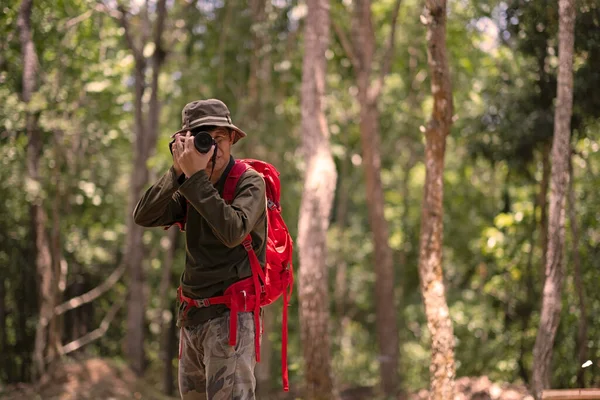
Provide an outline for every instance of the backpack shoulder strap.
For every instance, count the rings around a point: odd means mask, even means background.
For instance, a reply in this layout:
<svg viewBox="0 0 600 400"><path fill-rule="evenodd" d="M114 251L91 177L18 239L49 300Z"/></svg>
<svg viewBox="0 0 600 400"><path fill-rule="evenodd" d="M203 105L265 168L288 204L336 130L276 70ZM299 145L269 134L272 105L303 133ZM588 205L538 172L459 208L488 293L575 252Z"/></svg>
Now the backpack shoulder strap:
<svg viewBox="0 0 600 400"><path fill-rule="evenodd" d="M237 159L235 163L231 169L226 179L223 192L223 198L227 203L231 203L235 196L235 191L238 182L240 178L244 173L250 166L244 162Z"/></svg>

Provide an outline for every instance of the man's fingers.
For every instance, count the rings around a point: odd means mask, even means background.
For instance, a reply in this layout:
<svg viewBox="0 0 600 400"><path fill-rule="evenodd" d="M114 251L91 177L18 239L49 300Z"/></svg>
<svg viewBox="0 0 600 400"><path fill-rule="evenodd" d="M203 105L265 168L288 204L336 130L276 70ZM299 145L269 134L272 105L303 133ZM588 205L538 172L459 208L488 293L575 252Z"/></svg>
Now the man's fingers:
<svg viewBox="0 0 600 400"><path fill-rule="evenodd" d="M194 137L193 137L186 135L185 142L185 149L189 151L192 151L194 148Z"/></svg>
<svg viewBox="0 0 600 400"><path fill-rule="evenodd" d="M182 142L183 138L179 135L178 134L176 142L176 146L181 154L182 151L183 153L183 144Z"/></svg>

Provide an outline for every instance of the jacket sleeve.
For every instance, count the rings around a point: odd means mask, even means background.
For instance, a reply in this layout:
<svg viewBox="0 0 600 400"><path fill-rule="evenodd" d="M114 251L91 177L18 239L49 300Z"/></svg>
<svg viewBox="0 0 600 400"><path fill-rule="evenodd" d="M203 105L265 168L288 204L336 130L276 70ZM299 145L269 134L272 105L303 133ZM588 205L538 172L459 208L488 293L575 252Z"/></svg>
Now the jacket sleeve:
<svg viewBox="0 0 600 400"><path fill-rule="evenodd" d="M236 190L234 199L231 204L227 204L210 181L206 172L202 170L193 175L180 186L179 191L209 224L215 234L223 244L229 247L234 247L242 243L245 238L254 228L257 222L266 212L265 182L259 174L252 170L246 171L239 180Z"/></svg>
<svg viewBox="0 0 600 400"><path fill-rule="evenodd" d="M146 227L168 226L183 220L186 210L185 198L176 190L179 188L178 178L172 166L158 181L147 190L137 204L133 213L133 217L136 224Z"/></svg>

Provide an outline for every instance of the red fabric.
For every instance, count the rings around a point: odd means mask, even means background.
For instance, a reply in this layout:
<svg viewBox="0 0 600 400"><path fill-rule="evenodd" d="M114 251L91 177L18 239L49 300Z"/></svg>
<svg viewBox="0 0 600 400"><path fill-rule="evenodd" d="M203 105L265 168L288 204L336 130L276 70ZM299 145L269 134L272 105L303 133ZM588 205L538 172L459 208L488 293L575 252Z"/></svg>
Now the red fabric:
<svg viewBox="0 0 600 400"><path fill-rule="evenodd" d="M250 159L237 160L228 174L223 192L223 198L228 204L233 201L237 184L240 178L248 168L252 168L262 176L266 185L267 209L267 237L266 264L263 270L253 248L251 235L247 236L243 244L248 253L252 271L252 277L239 281L227 288L223 296L204 299L192 299L184 296L179 287L178 292L180 301L187 304L183 312L183 318L191 306L204 307L216 304L226 304L230 309L230 345L235 346L237 339L237 313L244 311L252 311L254 315L256 360L260 363L260 308L272 303L283 295L282 336L282 381L284 391L289 391L289 382L287 360L288 322L288 305L292 294L293 280L293 271L292 260L293 242L281 214L279 172L270 164L262 161Z"/></svg>

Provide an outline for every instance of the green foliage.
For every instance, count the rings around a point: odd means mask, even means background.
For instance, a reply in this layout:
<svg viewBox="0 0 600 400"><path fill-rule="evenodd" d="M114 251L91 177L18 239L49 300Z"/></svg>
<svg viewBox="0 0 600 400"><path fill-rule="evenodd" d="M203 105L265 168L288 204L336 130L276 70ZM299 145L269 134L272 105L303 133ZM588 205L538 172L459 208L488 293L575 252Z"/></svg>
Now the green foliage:
<svg viewBox="0 0 600 400"><path fill-rule="evenodd" d="M540 150L552 140L556 65L556 5L522 1L489 3L475 0L450 3L447 41L451 65L455 120L447 146L444 206L444 269L447 293L456 339L458 375L488 375L491 379L517 382L529 379L543 281L539 225L540 211L535 202L541 178ZM130 206L128 193L133 141L133 60L116 20L92 8L94 2L67 0L56 2L34 2L32 24L40 65L40 88L28 106L20 102L22 65L17 25L18 2L12 1L0 10L0 103L0 267L3 271L6 334L0 343L0 382L26 380L38 313L29 204L39 192L49 217L48 232L57 221L62 256L69 267L65 300L104 281L121 261ZM267 159L281 171L284 216L295 238L305 164L298 150L302 139L300 105L303 40L303 4L293 1L270 1L263 22L256 21L246 2L171 2L164 41L169 53L160 77L160 137L149 163L153 180L172 164L167 145L171 133L180 127L182 106L196 98L219 97L233 110L232 120L250 135L234 147L235 156ZM402 387L410 391L428 387L429 335L419 289L418 258L422 192L425 173L422 126L426 125L432 103L421 2L411 0L402 3L395 56L379 102L385 208L396 265L397 298L394 303L400 325ZM328 240L330 279L332 363L339 387L376 385L379 377L375 333L374 257L367 217L354 78L351 63L333 32L328 57L326 107L332 150L339 175ZM575 114L573 128L576 210L581 233L580 251L588 324L588 358L600 359L600 326L594 316L600 314L600 298L595 286L600 278L600 201L596 191L600 184L600 131L598 87L600 66L599 8L592 0L579 1L576 38ZM571 234L567 228L565 296L554 357L553 387L575 387L579 305L573 278ZM151 375L161 371L158 324L162 312L159 291L164 263L164 230L145 230L147 297L147 349ZM44 142L40 168L41 186L27 180L25 110L36 111ZM81 353L123 359L121 342L126 330L126 311L122 308L104 337L83 349ZM289 362L293 387L302 385L303 364L298 315L298 300L294 292L290 313ZM97 328L112 305L128 293L125 279L86 309L88 330ZM379 58L390 32L389 17L394 1L372 2ZM274 330L267 333L272 341L272 387L279 388L281 308L276 304ZM268 73L268 79L258 80L259 100L250 98L249 81L254 56ZM351 2L332 2L332 18L349 32ZM185 251L181 243L176 254L169 299L175 304L175 286L183 270ZM346 291L340 293L336 273L345 264ZM593 366L585 377L587 385L600 384ZM250 31L263 35L262 47L256 49ZM71 323L77 315L68 311L64 320ZM77 338L66 332L63 343Z"/></svg>

